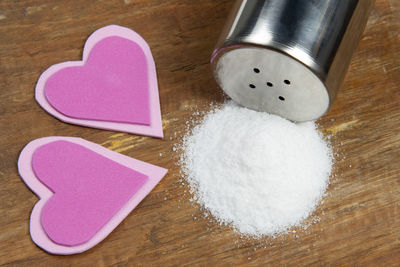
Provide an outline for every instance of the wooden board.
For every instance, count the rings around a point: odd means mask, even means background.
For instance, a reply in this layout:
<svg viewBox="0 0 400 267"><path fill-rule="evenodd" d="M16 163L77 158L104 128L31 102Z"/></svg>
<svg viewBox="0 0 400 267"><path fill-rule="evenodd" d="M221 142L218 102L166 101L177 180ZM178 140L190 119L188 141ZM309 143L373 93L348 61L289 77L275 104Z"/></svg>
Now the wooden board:
<svg viewBox="0 0 400 267"><path fill-rule="evenodd" d="M185 132L185 123L195 110L206 110L209 103L222 101L223 97L212 77L209 65L210 55L231 5L232 0L151 0L100 1L88 0L75 1L61 0L1 0L0 8L0 264L16 266L83 266L136 265L140 266L201 265L323 265L396 266L400 260L400 0L377 0L362 40L353 58L349 72L332 108L319 122L322 132L331 135L335 150L339 154L327 196L314 214L321 220L305 230L276 239L242 240L229 228L216 225L203 218L201 210L188 201L187 187L181 183L180 169L176 164L179 154L171 150ZM20 150L31 140L50 135L77 136L95 142L113 150L169 169L167 176L104 242L83 254L65 257L49 255L34 245L29 236L29 216L37 198L22 182L17 172L16 163ZM157 67L165 136L164 140L68 125L48 115L34 100L34 86L40 74L50 65L67 60L80 60L85 39L96 29L109 24L117 24L129 27L141 34L151 47Z"/></svg>

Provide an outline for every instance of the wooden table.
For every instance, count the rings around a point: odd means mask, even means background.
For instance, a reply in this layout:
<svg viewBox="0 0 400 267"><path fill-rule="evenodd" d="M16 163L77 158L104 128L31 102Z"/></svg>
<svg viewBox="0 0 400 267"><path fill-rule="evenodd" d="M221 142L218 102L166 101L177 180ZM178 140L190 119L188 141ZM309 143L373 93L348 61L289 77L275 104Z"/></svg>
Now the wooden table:
<svg viewBox="0 0 400 267"><path fill-rule="evenodd" d="M190 202L187 186L182 184L177 161L179 154L172 149L185 133L185 123L194 111L207 109L210 102L221 102L223 97L212 77L209 65L210 55L231 5L232 0L171 0L79 1L57 0L1 0L0 5L0 258L1 265L46 266L173 265L229 265L234 264L263 265L326 265L393 266L400 263L400 34L400 0L378 0L373 10L363 38L354 56L345 81L330 112L318 121L324 134L332 136L331 140L338 155L327 196L313 215L321 220L304 230L275 239L243 240L229 228L219 226L202 217L202 211ZM167 176L151 193L103 242L83 254L71 256L56 256L45 253L30 240L28 222L31 210L38 199L24 184L17 173L16 162L21 149L30 141L40 137L53 135L82 137L116 151L169 169ZM129 27L141 34L151 47L157 67L165 138L163 140L109 131L105 131L66 124L47 114L34 100L34 87L39 76L49 65L68 60L80 60L85 39L96 29L109 24L117 24Z"/></svg>

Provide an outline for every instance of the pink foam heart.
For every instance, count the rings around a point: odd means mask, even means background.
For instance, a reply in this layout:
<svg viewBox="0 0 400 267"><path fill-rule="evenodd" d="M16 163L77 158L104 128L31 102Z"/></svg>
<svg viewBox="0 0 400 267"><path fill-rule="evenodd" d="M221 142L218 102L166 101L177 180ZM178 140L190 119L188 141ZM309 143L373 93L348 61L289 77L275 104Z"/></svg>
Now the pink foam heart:
<svg viewBox="0 0 400 267"><path fill-rule="evenodd" d="M115 25L110 25L97 30L89 37L84 46L82 61L71 61L57 64L52 66L41 75L36 86L35 97L39 104L48 112L59 119L65 122L91 127L159 137L163 136L155 64L149 46L138 34L127 28Z"/></svg>
<svg viewBox="0 0 400 267"><path fill-rule="evenodd" d="M60 245L73 246L79 245L87 242L97 233L140 188L147 179L147 176L113 161L80 145L63 140L49 143L40 147L34 152L32 160L32 168L39 181L51 190L54 194L42 209L41 222L43 228L51 240Z"/></svg>
<svg viewBox="0 0 400 267"><path fill-rule="evenodd" d="M37 245L50 253L66 255L83 252L97 244L107 236L140 202L155 186L162 178L168 170L133 159L79 138L65 137L45 137L31 142L21 152L18 163L18 169L23 180L40 198L32 211L30 226L31 237Z"/></svg>
<svg viewBox="0 0 400 267"><path fill-rule="evenodd" d="M148 79L146 58L140 46L130 40L116 36L101 39L92 49L84 66L68 67L60 70L49 77L45 85L45 94L48 101L51 105L61 113L69 117L80 119L121 122L149 125L150 123L148 91Z"/></svg>

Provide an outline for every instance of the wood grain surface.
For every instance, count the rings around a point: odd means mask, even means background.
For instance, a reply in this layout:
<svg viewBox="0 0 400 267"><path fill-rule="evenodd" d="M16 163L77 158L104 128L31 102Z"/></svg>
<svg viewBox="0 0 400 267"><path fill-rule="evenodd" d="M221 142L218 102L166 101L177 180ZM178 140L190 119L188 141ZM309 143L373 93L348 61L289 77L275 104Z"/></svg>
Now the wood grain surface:
<svg viewBox="0 0 400 267"><path fill-rule="evenodd" d="M4 266L120 266L218 265L293 265L399 266L400 256L400 0L377 0L363 37L353 58L350 69L334 104L329 113L318 121L322 132L330 136L337 156L335 171L327 195L313 216L315 222L308 229L274 239L244 240L227 226L220 226L204 218L200 209L189 201L188 187L181 180L180 167L176 165L179 154L172 149L185 133L185 123L195 111L207 110L210 102L222 102L223 96L212 77L209 65L210 55L233 0L127 0L123 1L61 0L0 0L0 264ZM70 256L56 256L47 254L33 243L29 235L29 218L31 210L38 199L24 184L17 173L16 162L21 149L33 139L52 135L81 137L123 154L167 168L169 172L164 179L145 199L102 243L82 254ZM49 65L68 60L80 60L84 41L94 30L109 24L117 24L131 28L142 35L151 47L157 67L161 105L165 136L163 140L147 137L75 126L64 123L47 114L34 100L34 87L39 76Z"/></svg>

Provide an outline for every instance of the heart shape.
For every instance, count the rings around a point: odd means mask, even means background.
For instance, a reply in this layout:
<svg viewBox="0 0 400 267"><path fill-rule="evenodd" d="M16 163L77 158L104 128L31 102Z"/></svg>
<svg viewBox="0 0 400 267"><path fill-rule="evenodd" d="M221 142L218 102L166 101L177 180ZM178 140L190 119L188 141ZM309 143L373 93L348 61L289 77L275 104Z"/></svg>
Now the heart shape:
<svg viewBox="0 0 400 267"><path fill-rule="evenodd" d="M146 58L142 50L139 45L127 39L117 36L113 36L102 39L92 49L87 60L83 66L67 67L53 74L47 81L45 87L45 94L48 101L56 110L71 118L105 121L123 122L128 123L150 125L147 70L146 67Z"/></svg>
<svg viewBox="0 0 400 267"><path fill-rule="evenodd" d="M38 103L48 112L59 119L65 122L91 127L159 137L163 137L155 64L149 47L142 37L130 29L115 25L110 25L97 30L86 41L84 48L82 61L72 61L56 64L47 69L40 77L36 86L35 96Z"/></svg>
<svg viewBox="0 0 400 267"><path fill-rule="evenodd" d="M84 147L64 140L60 140L41 146L34 152L32 160L32 168L39 181L51 190L54 194L42 209L41 222L43 228L51 240L59 245L74 246L85 243L92 238L111 217L137 192L147 179L146 175L119 164Z"/></svg>
<svg viewBox="0 0 400 267"><path fill-rule="evenodd" d="M18 169L23 180L41 199L32 210L30 227L31 237L36 244L50 253L66 255L83 252L100 242L125 218L156 185L166 173L165 169L143 162L128 157L104 148L98 145L79 138L65 137L47 137L32 141L21 152L18 162Z"/></svg>

